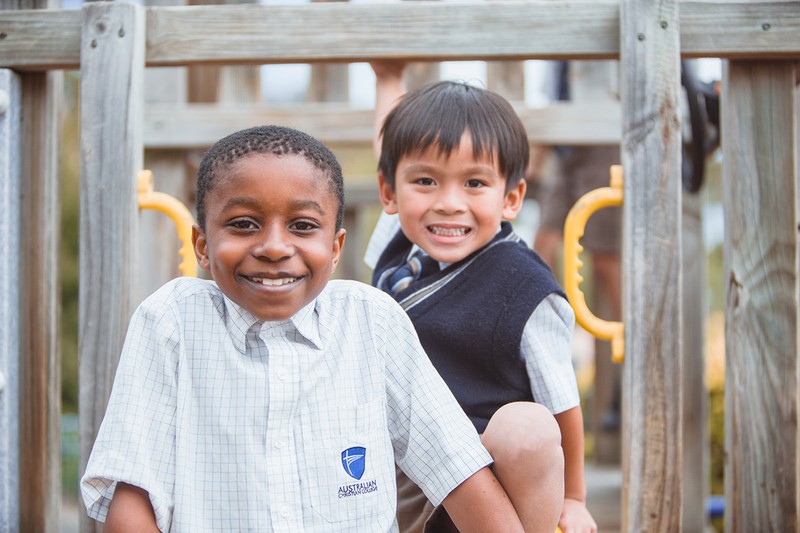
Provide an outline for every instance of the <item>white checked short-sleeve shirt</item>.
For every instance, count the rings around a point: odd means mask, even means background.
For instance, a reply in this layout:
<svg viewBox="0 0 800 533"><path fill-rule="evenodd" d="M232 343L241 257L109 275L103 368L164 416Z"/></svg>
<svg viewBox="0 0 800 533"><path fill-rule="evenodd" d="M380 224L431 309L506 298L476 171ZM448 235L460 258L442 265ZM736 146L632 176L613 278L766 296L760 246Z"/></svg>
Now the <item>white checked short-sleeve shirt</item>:
<svg viewBox="0 0 800 533"><path fill-rule="evenodd" d="M143 303L132 317L107 410L80 486L89 516L104 521L118 480L147 490L160 528L163 532L250 531L273 532L396 531L395 460L435 504L491 459L468 420L428 360L404 311L390 297L362 283L332 280L318 298L285 322L261 322L223 296L214 282L182 277L165 285Z"/></svg>

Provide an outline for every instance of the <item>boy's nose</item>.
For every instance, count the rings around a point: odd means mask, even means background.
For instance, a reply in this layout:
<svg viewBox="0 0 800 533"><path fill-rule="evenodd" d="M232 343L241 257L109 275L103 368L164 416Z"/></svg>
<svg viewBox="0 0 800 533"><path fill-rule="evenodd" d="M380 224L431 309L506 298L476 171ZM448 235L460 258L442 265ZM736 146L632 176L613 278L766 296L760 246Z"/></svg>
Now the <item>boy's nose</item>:
<svg viewBox="0 0 800 533"><path fill-rule="evenodd" d="M434 209L442 213L447 213L449 214L463 212L465 209L465 203L463 197L459 192L445 189L443 189L438 195L434 204Z"/></svg>
<svg viewBox="0 0 800 533"><path fill-rule="evenodd" d="M287 238L281 232L271 231L263 235L253 249L254 254L258 257L266 259L270 261L277 261L285 258L291 255L293 251L293 247Z"/></svg>

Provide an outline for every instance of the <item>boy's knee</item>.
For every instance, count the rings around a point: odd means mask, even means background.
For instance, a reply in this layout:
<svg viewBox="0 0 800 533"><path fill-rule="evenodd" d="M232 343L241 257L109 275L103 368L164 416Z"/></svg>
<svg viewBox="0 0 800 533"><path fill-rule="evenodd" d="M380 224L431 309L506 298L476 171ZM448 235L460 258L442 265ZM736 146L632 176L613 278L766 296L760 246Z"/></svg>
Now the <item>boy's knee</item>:
<svg viewBox="0 0 800 533"><path fill-rule="evenodd" d="M548 409L539 404L528 402L516 402L502 406L491 418L482 438L485 446L496 461L502 457L518 459L524 456L533 460L551 458L552 455L561 455L561 435L559 427L555 419Z"/></svg>

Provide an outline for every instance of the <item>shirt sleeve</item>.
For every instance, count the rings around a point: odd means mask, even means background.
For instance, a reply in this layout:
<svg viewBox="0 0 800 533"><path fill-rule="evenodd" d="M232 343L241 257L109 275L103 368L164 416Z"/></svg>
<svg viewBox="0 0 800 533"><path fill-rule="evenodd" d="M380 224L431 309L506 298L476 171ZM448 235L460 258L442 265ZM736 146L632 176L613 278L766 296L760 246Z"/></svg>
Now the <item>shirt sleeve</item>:
<svg viewBox="0 0 800 533"><path fill-rule="evenodd" d="M520 350L525 362L533 396L536 402L548 408L554 415L580 405L580 400L575 373L572 363L572 337L575 321L574 313L568 302L559 295L551 294L538 305L525 325Z"/></svg>
<svg viewBox="0 0 800 533"><path fill-rule="evenodd" d="M392 299L388 315L376 321L382 325L387 372L387 392L389 427L397 465L419 486L434 505L438 505L455 488L477 471L491 463L491 457L483 446L474 427L434 368L420 344L412 324L405 312Z"/></svg>
<svg viewBox="0 0 800 533"><path fill-rule="evenodd" d="M172 519L175 458L175 421L177 390L176 386L178 353L180 349L177 323L160 302L145 301L135 312L131 320L117 370L108 406L81 482L81 491L88 515L101 522L105 521L117 482L124 482L148 491L160 531L169 531Z"/></svg>

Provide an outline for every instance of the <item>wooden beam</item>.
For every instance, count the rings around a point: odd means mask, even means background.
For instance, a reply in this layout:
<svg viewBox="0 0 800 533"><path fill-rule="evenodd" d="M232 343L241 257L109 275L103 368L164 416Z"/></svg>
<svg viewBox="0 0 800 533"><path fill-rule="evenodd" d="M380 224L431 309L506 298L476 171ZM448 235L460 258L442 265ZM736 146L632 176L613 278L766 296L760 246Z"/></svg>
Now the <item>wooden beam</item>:
<svg viewBox="0 0 800 533"><path fill-rule="evenodd" d="M301 106L283 107L270 107L262 105L230 105L223 107L199 104L182 106L150 105L145 111L145 145L151 149L206 148L222 137L235 131L256 125L270 123L286 125L305 131L328 144L356 144L370 147L372 142L374 113L371 109L348 109L341 104L316 104L308 103ZM558 103L545 108L532 108L520 107L516 109L528 131L530 143L550 145L602 145L619 144L621 140L621 114L619 103L608 102L603 104L591 103Z"/></svg>
<svg viewBox="0 0 800 533"><path fill-rule="evenodd" d="M0 68L0 531L18 531L20 526L19 466L19 359L21 352L21 343L19 326L20 284L20 180L20 114L21 106L19 77L10 70Z"/></svg>
<svg viewBox="0 0 800 533"><path fill-rule="evenodd" d="M144 8L137 4L94 2L82 5L84 31L81 47L81 144L80 249L79 351L80 411L80 475L82 475L104 414L128 324L133 309L136 285L137 217L136 175L142 167L143 152L142 135L144 60ZM95 531L92 520L81 514L81 532Z"/></svg>
<svg viewBox="0 0 800 533"><path fill-rule="evenodd" d="M706 254L703 238L703 222L702 218L703 194L683 191L682 249L683 263L683 353L684 357L682 373L683 401L682 423L683 433L683 471L681 475L683 491L682 529L683 533L703 533L708 530L709 523L706 508L706 502L709 492L709 460L708 419L708 396L705 384L705 356L706 290L707 283Z"/></svg>
<svg viewBox="0 0 800 533"><path fill-rule="evenodd" d="M682 189L681 180L680 65L678 1L622 0L620 13L621 35L621 100L623 104L622 161L625 173L623 247L625 358L623 374L623 446L622 531L680 532L682 500L682 325L683 291L681 239Z"/></svg>
<svg viewBox="0 0 800 533"><path fill-rule="evenodd" d="M775 531L797 532L800 515L798 511L798 340L798 223L796 153L795 65L791 62L755 62L733 61L723 66L723 128L722 136L725 221L726 295L725 333L726 357L725 397L725 519L727 532Z"/></svg>
<svg viewBox="0 0 800 533"><path fill-rule="evenodd" d="M19 506L19 530L24 531L48 531L58 529L60 521L61 491L60 419L61 411L60 242L60 173L61 103L63 92L63 74L59 72L25 72L19 78L21 98L19 103L21 156L18 161L21 175L19 209L22 223L17 230L20 244L18 252L19 260L24 267L19 273L19 361L18 365L19 423L18 496ZM32 9L39 13L56 5L54 0L0 0L0 9L11 10Z"/></svg>
<svg viewBox="0 0 800 533"><path fill-rule="evenodd" d="M20 377L20 434L22 445L20 459L21 529L25 531L47 531L59 528L61 495L60 419L61 415L60 282L61 197L60 190L61 103L63 99L63 74L59 72L29 72L22 74L22 107L23 119L22 142L25 150L22 162L22 221L20 256L25 267L21 273L23 293L20 315L21 346Z"/></svg>
<svg viewBox="0 0 800 533"><path fill-rule="evenodd" d="M596 59L619 58L619 2L584 0L572 2L537 1L520 3L500 1L480 3L405 2L385 4L321 3L276 6L252 5L147 7L147 66L172 66L202 63L247 64L366 61L371 59L440 60L488 60L577 58ZM752 2L707 0L681 3L681 50L684 57L800 57L800 4L796 1L757 0ZM0 66L18 69L77 69L80 61L81 16L74 10L0 12Z"/></svg>

